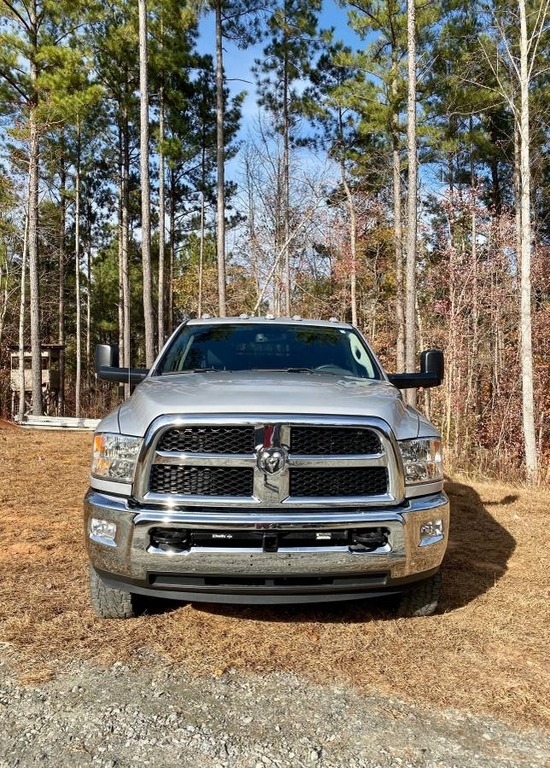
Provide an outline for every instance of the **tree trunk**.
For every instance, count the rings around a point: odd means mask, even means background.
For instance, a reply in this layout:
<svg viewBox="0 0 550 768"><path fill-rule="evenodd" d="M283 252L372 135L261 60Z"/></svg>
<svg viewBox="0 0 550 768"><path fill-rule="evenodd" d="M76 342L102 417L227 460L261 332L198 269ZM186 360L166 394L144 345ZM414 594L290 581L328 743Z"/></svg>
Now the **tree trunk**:
<svg viewBox="0 0 550 768"><path fill-rule="evenodd" d="M39 148L38 129L36 117L36 105L31 105L29 120L29 209L28 213L29 225L28 241L29 263L30 313L32 373L32 414L37 415L43 415L41 349L40 306L38 252L38 209L39 205L38 188L39 158ZM37 79L33 76L33 82Z"/></svg>
<svg viewBox="0 0 550 768"><path fill-rule="evenodd" d="M119 254L120 260L119 271L120 287L119 291L120 299L120 338L121 366L131 366L130 302L129 255L129 180L130 166L129 129L127 112L125 108L122 115L121 138L121 157L120 222L120 250ZM124 384L124 390L125 398L131 393L129 384Z"/></svg>
<svg viewBox="0 0 550 768"><path fill-rule="evenodd" d="M408 119L407 138L409 171L408 178L407 252L406 256L405 317L405 364L407 372L414 372L416 364L416 314L415 310L416 296L416 249L417 227L417 173L416 120L416 25L415 0L408 0L407 9L408 67L408 102L407 111ZM406 398L410 405L414 405L416 401L416 390L406 390Z"/></svg>
<svg viewBox="0 0 550 768"><path fill-rule="evenodd" d="M282 172L283 194L283 236L284 244L283 267L284 299L284 308L286 316L290 316L290 245L290 130L289 97L288 51L285 44L284 61L283 92L283 165Z"/></svg>
<svg viewBox="0 0 550 768"><path fill-rule="evenodd" d="M200 229L199 252L198 286L197 316L200 318L202 315L203 291L204 250L205 232L205 199L204 192L201 192L200 213Z"/></svg>
<svg viewBox="0 0 550 768"><path fill-rule="evenodd" d="M80 256L81 255L80 244L80 133L78 125L77 152L75 178L75 293L76 315L75 341L76 345L75 416L80 418L81 400L82 351L81 343L82 327L81 304Z"/></svg>
<svg viewBox="0 0 550 768"><path fill-rule="evenodd" d="M27 203L27 214L25 218L24 235L21 264L20 304L19 313L19 374L20 378L19 383L19 395L18 412L20 423L22 422L25 411L25 395L26 391L25 384L24 355L24 345L25 337L24 333L25 325L26 282L27 262L29 221L28 220L28 201Z"/></svg>
<svg viewBox="0 0 550 768"><path fill-rule="evenodd" d="M5 321L8 307L10 276L10 260L5 260L4 265L0 265L0 285L2 285L2 295L0 311L0 349L1 347L4 333ZM4 266L5 266L5 280L2 279Z"/></svg>
<svg viewBox="0 0 550 768"><path fill-rule="evenodd" d="M58 343L61 347L60 351L59 366L59 388L57 402L57 411L60 416L64 415L65 368L65 258L66 254L65 247L66 217L67 206L66 187L66 170L65 161L62 157L60 172L60 204L61 218L59 232L59 252L58 275Z"/></svg>
<svg viewBox="0 0 550 768"><path fill-rule="evenodd" d="M349 225L350 251L350 290L351 318L352 324L356 326L358 321L357 316L357 293L356 289L357 283L357 220L353 196L346 177L345 163L341 161L341 178L347 202L350 220Z"/></svg>
<svg viewBox="0 0 550 768"><path fill-rule="evenodd" d="M143 297L146 367L153 365L155 355L153 302L152 293L151 238L150 207L149 137L148 61L147 38L147 7L146 0L138 0L139 18L139 48L140 70L140 149L141 207L142 219L141 224L142 252Z"/></svg>
<svg viewBox="0 0 550 768"><path fill-rule="evenodd" d="M165 224L166 213L165 192L165 164L162 144L164 139L164 114L165 110L164 97L164 89L161 85L159 96L159 170L158 174L159 188L159 225L158 236L159 240L158 267L158 342L159 350L163 345L166 337L165 324Z"/></svg>
<svg viewBox="0 0 550 768"><path fill-rule="evenodd" d="M529 77L527 24L525 0L519 0L520 30L520 142L521 216L520 257L520 322L522 389L522 412L525 449L525 462L527 478L532 484L537 480L538 464L537 459L534 408L531 305L531 258L532 236L531 229L530 152L529 103Z"/></svg>
<svg viewBox="0 0 550 768"><path fill-rule="evenodd" d="M92 336L91 331L92 327L91 304L92 268L92 245L89 231L88 229L86 241L86 264L87 284L86 307L86 379L88 398L90 394L92 379L91 352Z"/></svg>
<svg viewBox="0 0 550 768"><path fill-rule="evenodd" d="M396 321L397 325L396 348L396 371L405 371L405 323L404 300L402 223L401 188L401 169L399 148L394 146L393 155L393 204L394 220L393 227L396 282Z"/></svg>
<svg viewBox="0 0 550 768"><path fill-rule="evenodd" d="M170 287L168 297L167 317L168 323L168 334L171 334L174 324L173 287L175 263L176 235L176 200L174 170L170 171L170 185L169 194L170 198L169 219L169 252L168 281Z"/></svg>
<svg viewBox="0 0 550 768"><path fill-rule="evenodd" d="M226 267L225 244L225 158L224 135L224 97L223 88L224 84L223 59L222 8L221 4L222 0L217 0L215 5L216 69L216 105L217 109L216 130L217 154L217 248L219 313L222 318L226 315Z"/></svg>
<svg viewBox="0 0 550 768"><path fill-rule="evenodd" d="M392 159L393 181L393 227L394 253L396 280L396 321L397 325L396 344L396 371L405 371L405 323L404 300L403 269L403 247L401 169L399 118L397 99L397 75L395 73L392 83L392 94L395 100L394 113L392 117ZM397 74L397 63L394 64L395 71Z"/></svg>

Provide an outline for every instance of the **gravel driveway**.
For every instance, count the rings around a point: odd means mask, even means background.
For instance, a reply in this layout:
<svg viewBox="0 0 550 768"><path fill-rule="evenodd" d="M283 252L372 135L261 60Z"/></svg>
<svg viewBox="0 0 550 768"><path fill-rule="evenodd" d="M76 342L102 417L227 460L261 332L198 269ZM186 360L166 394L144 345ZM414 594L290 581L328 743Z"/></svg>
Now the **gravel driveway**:
<svg viewBox="0 0 550 768"><path fill-rule="evenodd" d="M539 732L514 730L504 723L454 711L428 711L397 700L376 695L360 695L351 688L318 686L286 674L255 675L232 671L219 677L191 678L183 672L148 657L139 671L117 663L108 669L80 665L61 670L54 680L40 685L21 686L10 673L8 662L0 663L0 768L20 766L125 768L143 766L158 768L266 768L273 767L370 768L386 766L436 768L539 768L550 765L550 735Z"/></svg>

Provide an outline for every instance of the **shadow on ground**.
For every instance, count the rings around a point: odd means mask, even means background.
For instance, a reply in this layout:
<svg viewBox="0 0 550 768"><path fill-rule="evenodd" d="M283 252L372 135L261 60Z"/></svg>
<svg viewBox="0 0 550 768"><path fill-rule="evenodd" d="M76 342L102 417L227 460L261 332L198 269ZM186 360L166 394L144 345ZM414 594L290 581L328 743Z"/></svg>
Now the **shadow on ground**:
<svg viewBox="0 0 550 768"><path fill-rule="evenodd" d="M508 495L497 502L483 502L477 492L470 486L462 483L447 481L445 488L451 502L451 516L450 539L443 565L444 588L439 610L447 611L462 607L487 591L503 576L507 569L507 564L516 546L515 538L488 512L487 507L510 505L518 496Z"/></svg>

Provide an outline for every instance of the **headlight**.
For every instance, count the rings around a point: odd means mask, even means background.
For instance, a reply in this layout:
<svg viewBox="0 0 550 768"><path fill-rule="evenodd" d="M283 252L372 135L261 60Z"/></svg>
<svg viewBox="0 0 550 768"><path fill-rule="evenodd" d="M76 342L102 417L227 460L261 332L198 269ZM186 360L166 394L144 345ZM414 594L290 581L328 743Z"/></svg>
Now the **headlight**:
<svg viewBox="0 0 550 768"><path fill-rule="evenodd" d="M405 473L405 481L407 485L443 480L443 472L441 440L437 438L426 438L399 442Z"/></svg>
<svg viewBox="0 0 550 768"><path fill-rule="evenodd" d="M91 472L93 476L126 483L132 483L136 463L143 440L140 438L108 433L96 433L94 439Z"/></svg>

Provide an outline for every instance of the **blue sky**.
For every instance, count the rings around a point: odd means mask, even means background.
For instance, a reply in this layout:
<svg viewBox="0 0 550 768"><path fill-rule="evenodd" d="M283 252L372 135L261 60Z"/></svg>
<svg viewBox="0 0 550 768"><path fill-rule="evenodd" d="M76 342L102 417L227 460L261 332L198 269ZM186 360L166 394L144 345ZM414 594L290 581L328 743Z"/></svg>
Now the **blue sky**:
<svg viewBox="0 0 550 768"><path fill-rule="evenodd" d="M228 40L225 45L225 57L224 61L226 76L229 85L234 92L247 91L248 95L243 106L243 129L247 120L253 119L258 113L255 90L251 69L256 59L261 58L265 42L256 46L252 46L245 50L240 50ZM347 11L336 5L333 0L324 0L319 25L320 29L335 28L335 37L343 40L352 47L360 47L360 42L355 34L349 28L347 24ZM200 24L200 32L199 49L204 53L210 53L214 56L214 18L212 13L203 18Z"/></svg>
<svg viewBox="0 0 550 768"><path fill-rule="evenodd" d="M361 45L356 35L348 26L347 19L347 10L337 5L331 0L324 0L322 11L320 18L320 26L322 29L335 27L335 37L342 40L353 47Z"/></svg>

